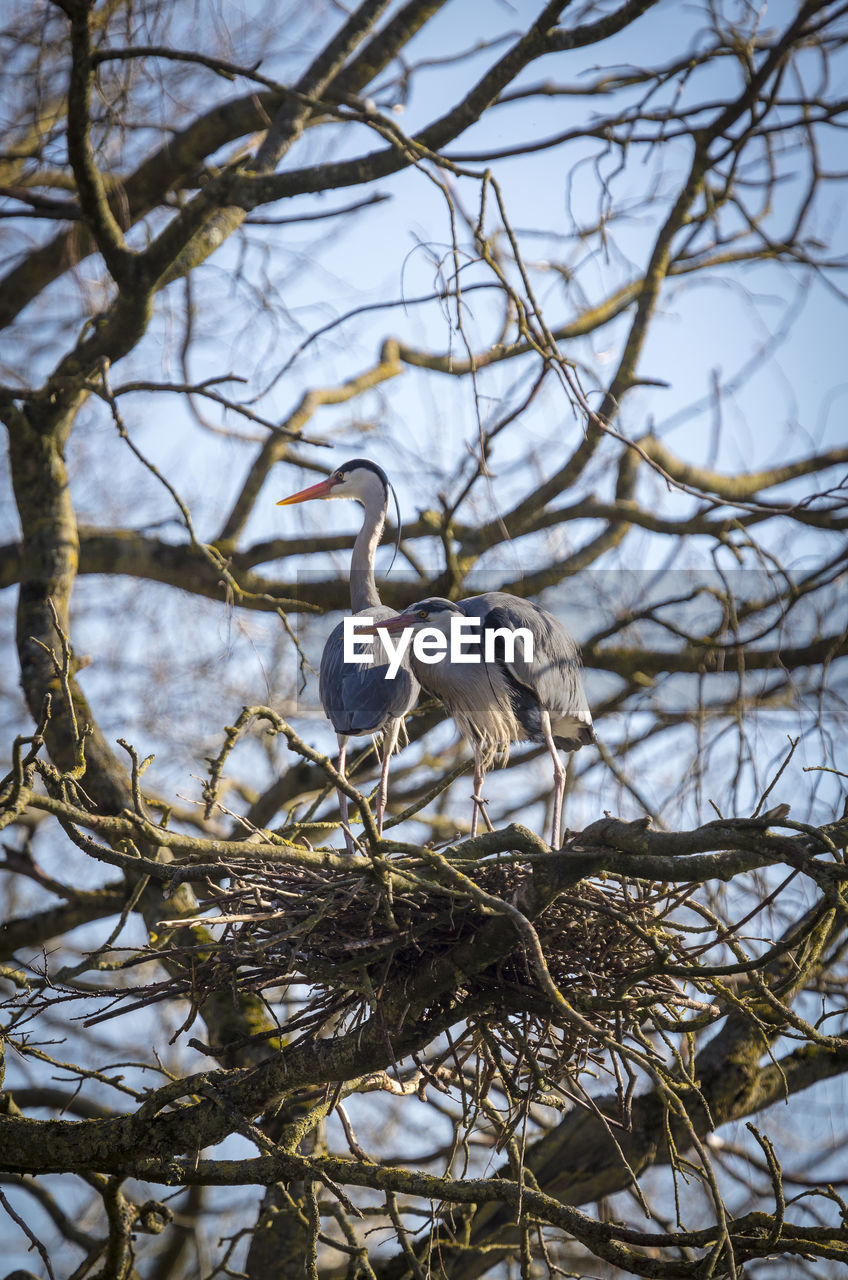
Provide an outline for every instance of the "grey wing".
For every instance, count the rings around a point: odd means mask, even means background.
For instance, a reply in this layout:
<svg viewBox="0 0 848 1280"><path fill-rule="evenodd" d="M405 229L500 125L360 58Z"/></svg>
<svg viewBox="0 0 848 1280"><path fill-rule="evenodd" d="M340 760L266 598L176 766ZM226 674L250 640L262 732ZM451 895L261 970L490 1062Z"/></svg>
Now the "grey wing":
<svg viewBox="0 0 848 1280"><path fill-rule="evenodd" d="M344 658L344 622L335 627L327 641L322 655L319 678L319 694L324 711L337 733L352 736L378 732L392 719L401 717L411 709L418 697L419 685L407 664L401 666L393 678L389 678L387 664L345 663ZM363 611L361 615L377 619L395 616L395 611L383 606Z"/></svg>
<svg viewBox="0 0 848 1280"><path fill-rule="evenodd" d="M528 659L522 639L518 638L511 656L500 639L495 646L497 661L510 679L517 717L532 740L542 741L541 709L549 711L555 744L565 750L574 750L595 740L591 713L583 685L579 647L563 625L551 614L539 606L508 593L490 592L460 603L466 612L481 617L484 634L499 629L526 628L533 640L533 659Z"/></svg>

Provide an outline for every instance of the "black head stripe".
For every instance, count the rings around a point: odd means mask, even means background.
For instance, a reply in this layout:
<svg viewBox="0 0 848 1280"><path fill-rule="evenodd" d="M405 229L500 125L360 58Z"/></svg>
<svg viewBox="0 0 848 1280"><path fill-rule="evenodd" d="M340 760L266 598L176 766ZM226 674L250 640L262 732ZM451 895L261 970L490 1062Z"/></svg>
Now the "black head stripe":
<svg viewBox="0 0 848 1280"><path fill-rule="evenodd" d="M358 469L369 470L378 476L388 494L389 481L386 474L380 466L369 459L361 458L356 458L348 461L336 468L336 471L348 474L352 471Z"/></svg>
<svg viewBox="0 0 848 1280"><path fill-rule="evenodd" d="M441 613L448 612L463 615L463 611L457 604L444 598L438 597L430 597L417 602L409 606L407 612L416 612L420 610L425 610L429 613Z"/></svg>

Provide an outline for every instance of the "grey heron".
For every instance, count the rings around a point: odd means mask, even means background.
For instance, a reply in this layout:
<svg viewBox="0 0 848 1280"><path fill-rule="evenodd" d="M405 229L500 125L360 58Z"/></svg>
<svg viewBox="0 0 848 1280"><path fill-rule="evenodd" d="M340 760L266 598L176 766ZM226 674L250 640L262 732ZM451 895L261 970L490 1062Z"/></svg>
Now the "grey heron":
<svg viewBox="0 0 848 1280"><path fill-rule="evenodd" d="M396 746L403 717L418 699L419 685L407 660L392 679L387 665L344 662L344 621L334 628L324 647L320 665L319 694L323 709L336 731L339 746L338 771L345 777L348 737L383 733L383 756L375 810L377 831L381 835L387 797L390 758ZM381 604L374 577L374 558L384 526L388 504L389 482L383 470L371 460L356 458L340 466L327 479L279 501L276 505L289 505L317 499L354 499L364 507L363 522L352 549L350 576L350 595L352 614L378 622L394 619L398 612ZM354 852L349 828L347 797L339 791L340 814L348 852Z"/></svg>
<svg viewBox="0 0 848 1280"><path fill-rule="evenodd" d="M377 623L378 629L394 634L410 628L413 635L429 627L447 637L453 618L480 619L478 661L466 650L463 658L451 660L449 647L439 659L433 650L425 662L413 653L412 668L422 685L439 698L474 751L474 809L471 834L476 834L478 808L482 806L481 790L485 773L497 754L507 755L511 742L525 740L546 744L553 762L554 778L552 846L558 848L566 772L558 751L574 751L595 741L593 722L582 680L579 647L563 625L544 608L510 594L494 591L454 602L438 597L421 600L393 618ZM517 643L507 650L507 634L524 628L532 638L532 657ZM485 655L487 634L490 640L488 661Z"/></svg>

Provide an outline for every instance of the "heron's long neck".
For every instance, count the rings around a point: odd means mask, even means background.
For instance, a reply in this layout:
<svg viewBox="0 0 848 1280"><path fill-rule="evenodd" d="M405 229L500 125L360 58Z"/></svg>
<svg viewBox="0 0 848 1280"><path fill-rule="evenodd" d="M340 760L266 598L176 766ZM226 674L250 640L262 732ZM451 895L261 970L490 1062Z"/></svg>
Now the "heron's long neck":
<svg viewBox="0 0 848 1280"><path fill-rule="evenodd" d="M376 586L374 574L374 565L376 550L381 537L384 525L387 505L385 501L366 503L363 523L353 547L351 560L350 591L352 612L357 612L370 606L381 604Z"/></svg>

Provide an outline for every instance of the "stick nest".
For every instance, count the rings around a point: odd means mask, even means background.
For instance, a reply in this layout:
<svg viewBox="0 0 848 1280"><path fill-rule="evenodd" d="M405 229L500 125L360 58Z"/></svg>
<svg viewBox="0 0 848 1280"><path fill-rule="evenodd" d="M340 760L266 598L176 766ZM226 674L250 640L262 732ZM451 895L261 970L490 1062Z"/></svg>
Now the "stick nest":
<svg viewBox="0 0 848 1280"><path fill-rule="evenodd" d="M475 936L494 914L460 887L438 881L419 860L406 856L390 861L395 888L390 894L379 871L350 874L293 866L277 866L238 882L215 898L220 937L211 954L191 961L191 995L196 1005L213 991L230 986L261 993L284 987L297 1008L285 1031L351 1033L389 991L396 1006L414 986L417 1016L436 1014L450 1005L475 1028L476 1048L484 1041L487 1055L516 1055L539 1081L601 1061L610 1044L644 1022L647 1011L670 1027L692 1002L662 969L662 960L681 953L681 940L664 922L674 903L667 889L615 878L583 882L561 896L533 922L551 978L579 1018L562 1017L540 984L538 967L514 921L505 913L498 924L515 943L496 963L468 972L447 992L442 978L448 953L474 957ZM487 893L509 904L529 873L527 864L508 859L479 865L463 864L463 875ZM432 1002L420 998L429 973L433 979Z"/></svg>

